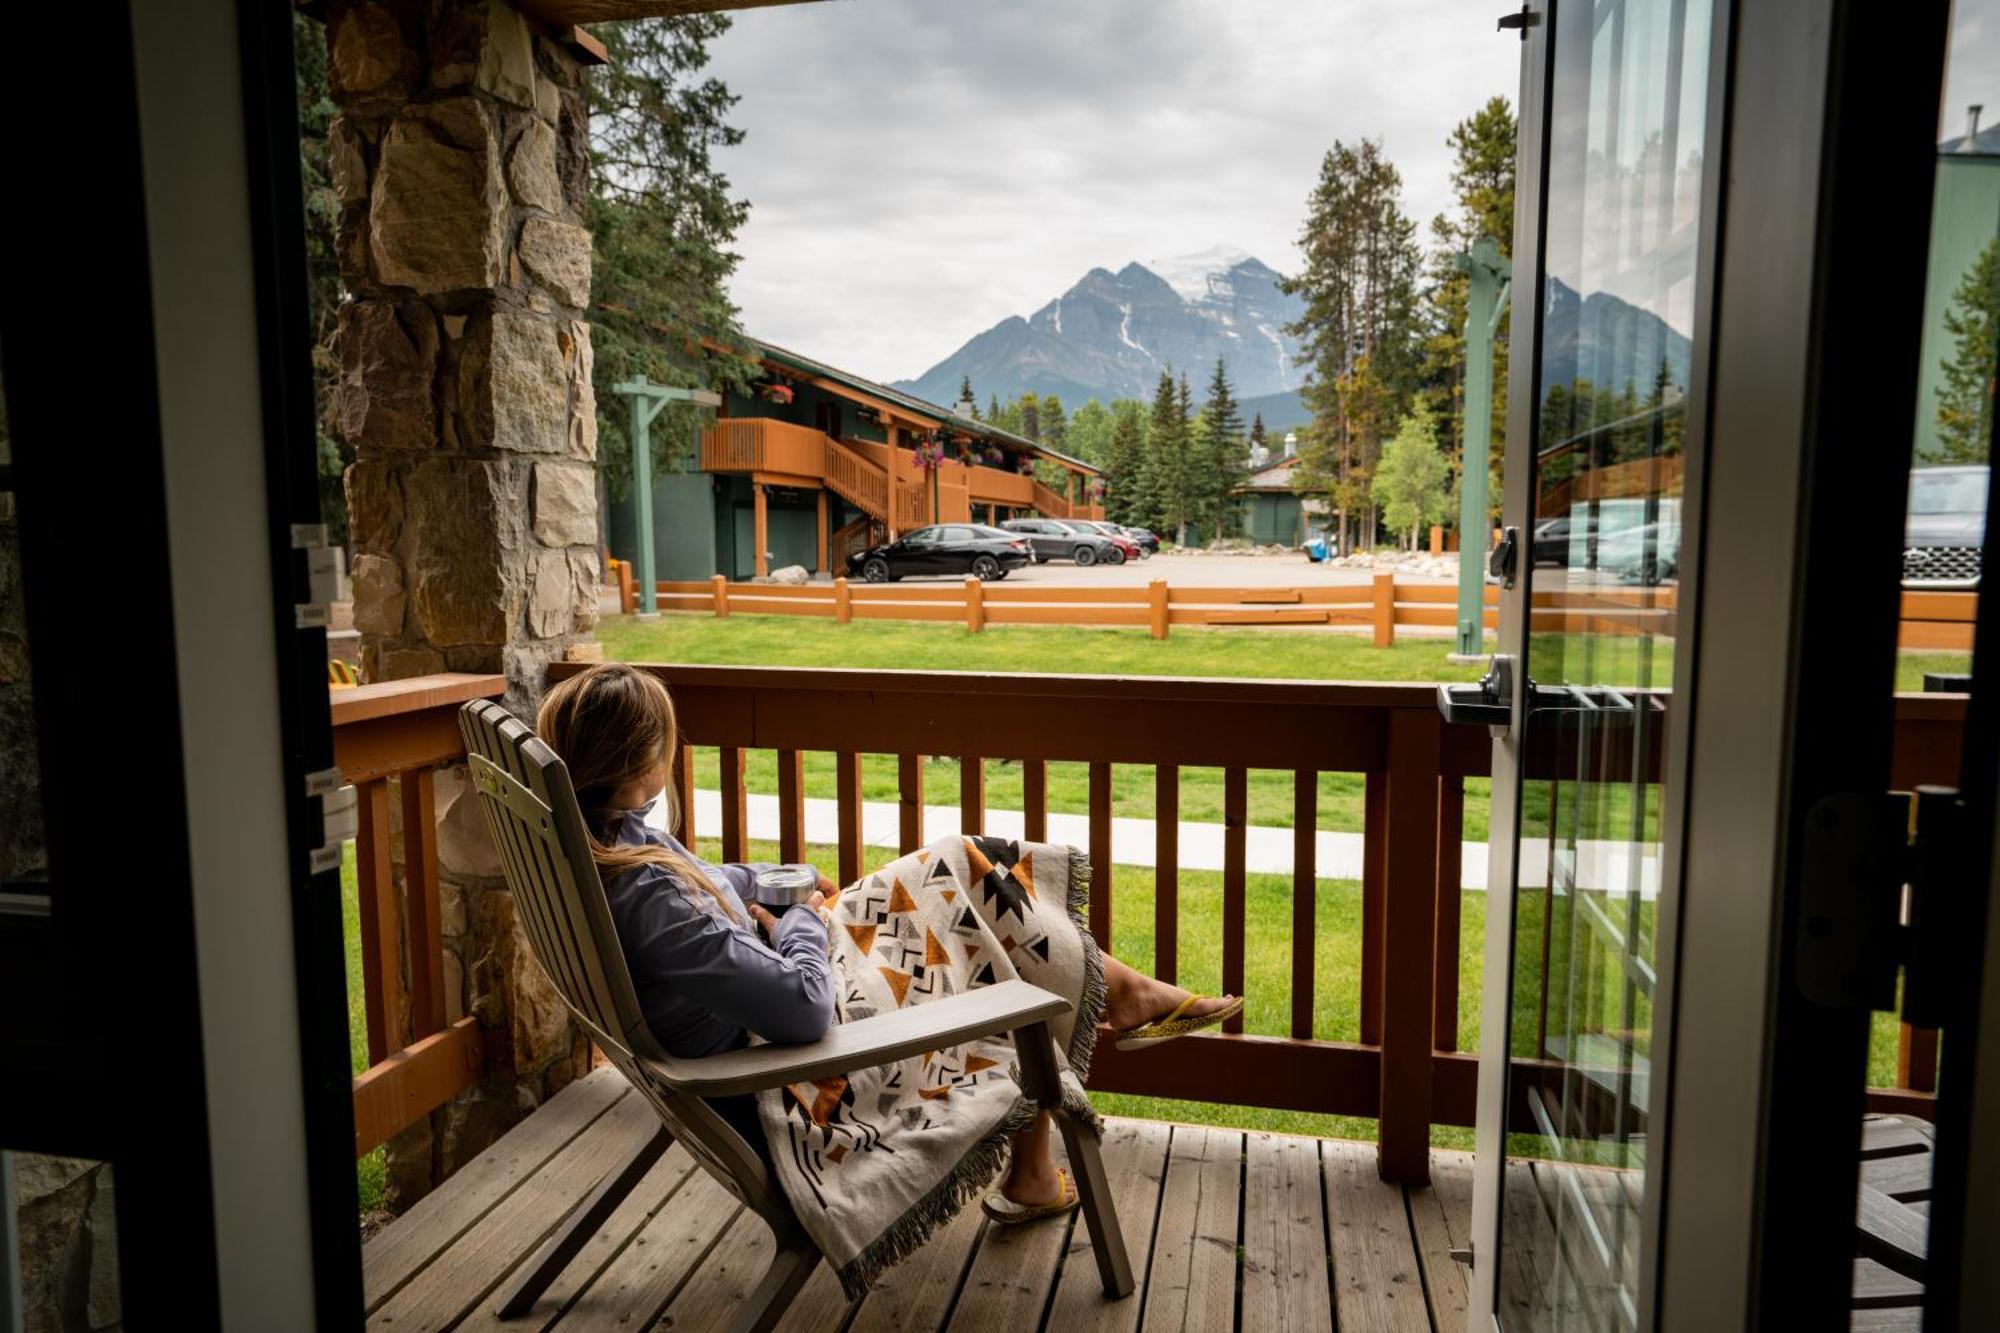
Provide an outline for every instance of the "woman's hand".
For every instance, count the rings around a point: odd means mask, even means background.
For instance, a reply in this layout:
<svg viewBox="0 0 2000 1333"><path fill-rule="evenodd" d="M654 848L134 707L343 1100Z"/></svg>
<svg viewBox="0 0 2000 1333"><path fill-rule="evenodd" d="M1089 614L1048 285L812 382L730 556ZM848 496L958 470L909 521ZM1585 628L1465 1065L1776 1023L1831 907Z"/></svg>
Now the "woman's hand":
<svg viewBox="0 0 2000 1333"><path fill-rule="evenodd" d="M817 878L817 893L823 902L825 896L834 894L837 890L837 885L821 872Z"/></svg>
<svg viewBox="0 0 2000 1333"><path fill-rule="evenodd" d="M768 942L774 944L779 919L761 905L753 902L747 905L749 913ZM830 915L825 906L825 893L823 889L816 891L798 906L810 910L819 916L824 924L830 924ZM828 883L822 875L821 882L824 887Z"/></svg>

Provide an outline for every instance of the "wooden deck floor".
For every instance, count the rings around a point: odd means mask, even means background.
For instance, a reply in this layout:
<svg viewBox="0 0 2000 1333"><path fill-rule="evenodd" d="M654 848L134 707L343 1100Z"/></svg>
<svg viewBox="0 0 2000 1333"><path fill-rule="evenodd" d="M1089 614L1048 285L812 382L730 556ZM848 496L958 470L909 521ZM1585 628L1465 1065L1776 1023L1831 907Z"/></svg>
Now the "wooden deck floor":
<svg viewBox="0 0 2000 1333"><path fill-rule="evenodd" d="M1033 1330L1368 1330L1456 1333L1465 1325L1465 1275L1448 1251L1468 1244L1471 1183L1470 1155L1437 1152L1433 1187L1407 1190L1378 1181L1372 1145L1132 1120L1107 1124L1104 1156L1141 1286L1129 1300L1108 1303L1101 1295L1083 1226L1054 1222L1015 1229L993 1227L971 1206L852 1309L822 1266L780 1326L796 1332L950 1329ZM678 1148L671 1149L529 1316L502 1324L493 1317L494 1291L608 1168L656 1129L654 1113L611 1069L575 1083L367 1244L364 1254L369 1327L406 1333L449 1329L564 1330L716 1327L761 1274L770 1250L768 1233Z"/></svg>

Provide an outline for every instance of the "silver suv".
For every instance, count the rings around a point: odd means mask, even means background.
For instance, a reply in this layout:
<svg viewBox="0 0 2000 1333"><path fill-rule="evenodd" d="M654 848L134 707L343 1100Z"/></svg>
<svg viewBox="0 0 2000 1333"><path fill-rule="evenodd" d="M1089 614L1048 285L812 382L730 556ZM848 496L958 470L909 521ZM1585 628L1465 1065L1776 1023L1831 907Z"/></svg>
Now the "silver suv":
<svg viewBox="0 0 2000 1333"><path fill-rule="evenodd" d="M1989 471L1985 464L1917 468L1911 473L1902 578L1906 586L1934 588L1976 588L1981 577Z"/></svg>

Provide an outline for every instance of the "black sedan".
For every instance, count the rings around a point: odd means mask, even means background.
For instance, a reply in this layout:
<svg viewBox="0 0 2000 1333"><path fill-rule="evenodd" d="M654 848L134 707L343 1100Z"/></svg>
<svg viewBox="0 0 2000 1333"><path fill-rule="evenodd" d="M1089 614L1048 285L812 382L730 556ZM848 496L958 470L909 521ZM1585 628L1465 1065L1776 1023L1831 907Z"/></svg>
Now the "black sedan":
<svg viewBox="0 0 2000 1333"><path fill-rule="evenodd" d="M848 555L847 573L873 583L893 581L912 575L973 575L983 580L999 579L1033 559L1026 538L991 527L974 524L939 524L912 530L894 541Z"/></svg>
<svg viewBox="0 0 2000 1333"><path fill-rule="evenodd" d="M1113 541L1100 534L1080 530L1068 524L1048 519L1013 519L999 525L1006 531L1029 542L1035 559L1039 564L1054 559L1067 559L1084 568L1100 562L1121 563L1125 557Z"/></svg>

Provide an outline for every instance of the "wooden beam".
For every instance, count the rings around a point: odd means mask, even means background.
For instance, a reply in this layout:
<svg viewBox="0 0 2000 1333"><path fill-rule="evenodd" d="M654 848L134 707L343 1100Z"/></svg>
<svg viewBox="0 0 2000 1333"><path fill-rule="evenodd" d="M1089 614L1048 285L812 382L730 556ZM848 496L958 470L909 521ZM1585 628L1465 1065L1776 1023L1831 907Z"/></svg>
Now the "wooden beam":
<svg viewBox="0 0 2000 1333"><path fill-rule="evenodd" d="M353 1079L356 1156L362 1156L478 1080L483 1066L482 1044L476 1018L466 1015L441 1031L377 1062Z"/></svg>
<svg viewBox="0 0 2000 1333"><path fill-rule="evenodd" d="M555 26L625 21L769 7L788 4L810 3L814 0L516 0L517 6L523 13Z"/></svg>

